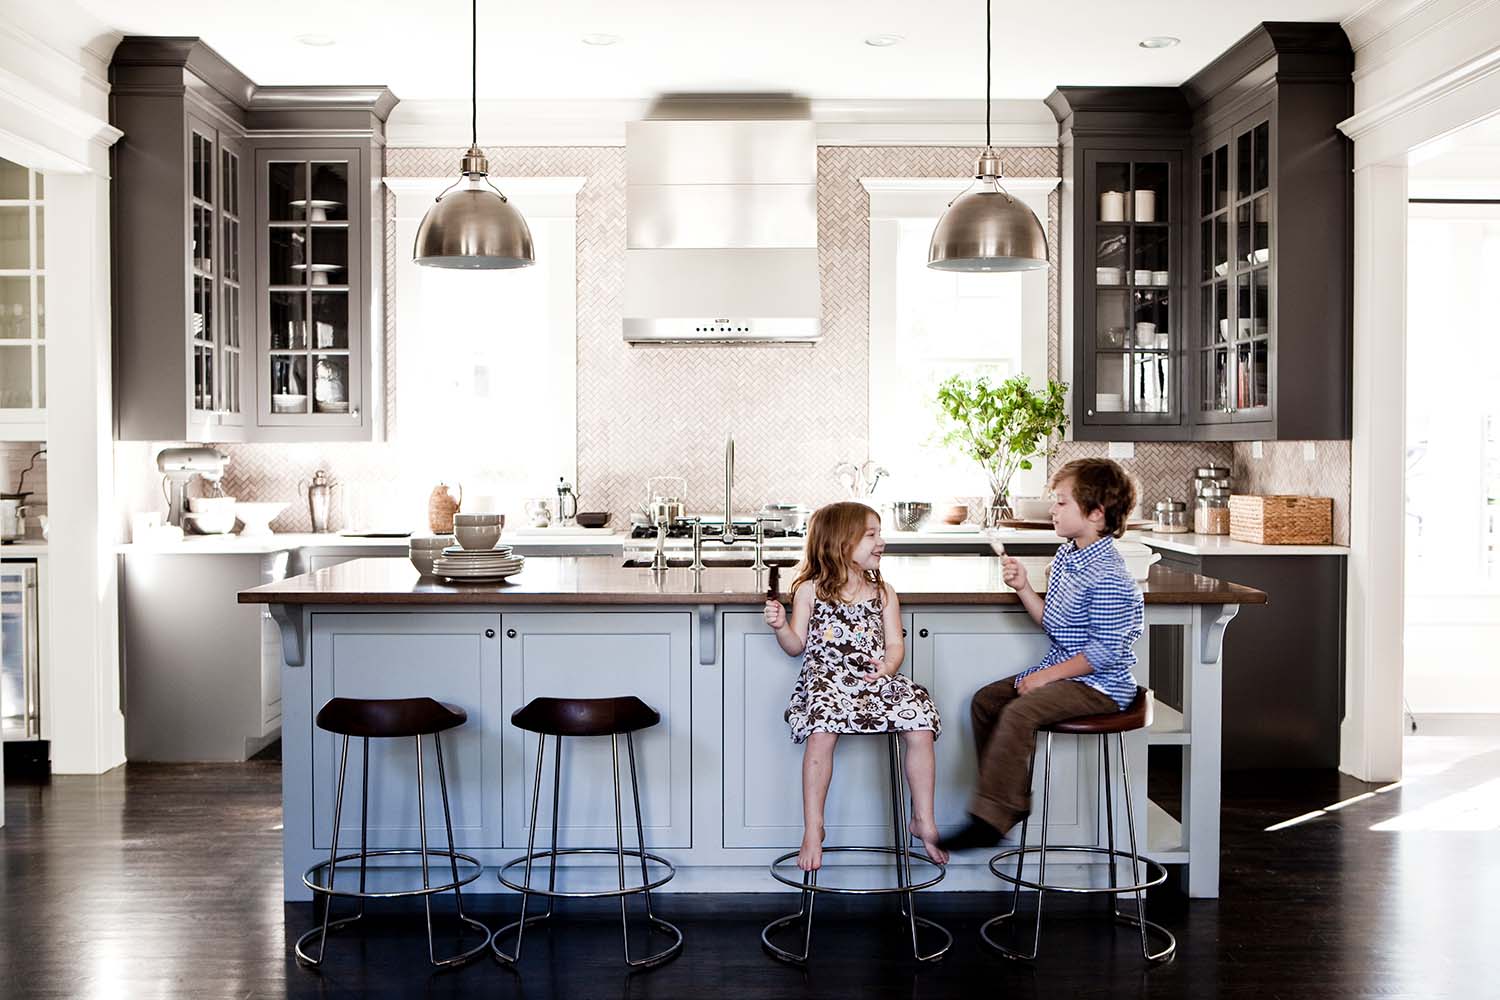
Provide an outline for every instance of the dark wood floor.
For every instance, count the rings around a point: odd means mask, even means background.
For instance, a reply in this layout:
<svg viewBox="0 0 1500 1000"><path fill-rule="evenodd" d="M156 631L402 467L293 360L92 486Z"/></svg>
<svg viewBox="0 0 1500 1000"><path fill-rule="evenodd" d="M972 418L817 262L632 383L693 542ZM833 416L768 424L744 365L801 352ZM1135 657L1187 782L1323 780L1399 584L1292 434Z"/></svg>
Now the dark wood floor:
<svg viewBox="0 0 1500 1000"><path fill-rule="evenodd" d="M290 960L290 943L311 919L311 907L280 902L279 764L261 761L241 766L129 766L98 778L68 777L5 789L7 826L0 830L0 995L6 998L517 997L779 997L1128 996L1209 998L1500 997L1494 959L1500 922L1500 839L1484 785L1500 777L1500 751L1484 753L1278 831L1265 828L1375 789L1331 772L1240 773L1226 776L1222 899L1190 902L1169 891L1152 899L1153 915L1179 935L1179 956L1169 965L1147 970L1134 950L1135 938L1094 921L1102 904L1050 903L1041 959L1033 967L1006 963L979 946L976 927L1000 902L988 893L928 896L921 911L947 923L957 941L947 960L919 968L903 957L904 944L890 908L878 902L820 905L813 964L806 973L771 962L759 949L758 927L787 904L786 896L660 896L659 909L682 926L688 942L680 959L658 970L628 977L619 963L617 909L573 905L563 930L529 935L520 975L486 959L453 974L429 975L420 916L382 911L364 936L336 939L324 972L306 972ZM514 898L493 897L475 907L483 920L514 911Z"/></svg>

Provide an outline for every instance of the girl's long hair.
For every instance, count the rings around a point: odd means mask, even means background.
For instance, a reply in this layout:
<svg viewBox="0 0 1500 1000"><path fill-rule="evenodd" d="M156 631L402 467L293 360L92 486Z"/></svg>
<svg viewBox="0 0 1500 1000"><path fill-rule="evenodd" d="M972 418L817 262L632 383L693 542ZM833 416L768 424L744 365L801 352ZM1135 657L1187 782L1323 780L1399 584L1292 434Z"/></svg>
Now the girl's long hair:
<svg viewBox="0 0 1500 1000"><path fill-rule="evenodd" d="M804 581L814 581L818 599L837 604L847 579L852 553L866 532L868 516L873 515L879 520L878 512L866 505L852 500L827 504L815 511L810 519L804 558L791 589L793 594ZM883 597L883 581L878 569L864 572L865 578L875 586L878 597Z"/></svg>

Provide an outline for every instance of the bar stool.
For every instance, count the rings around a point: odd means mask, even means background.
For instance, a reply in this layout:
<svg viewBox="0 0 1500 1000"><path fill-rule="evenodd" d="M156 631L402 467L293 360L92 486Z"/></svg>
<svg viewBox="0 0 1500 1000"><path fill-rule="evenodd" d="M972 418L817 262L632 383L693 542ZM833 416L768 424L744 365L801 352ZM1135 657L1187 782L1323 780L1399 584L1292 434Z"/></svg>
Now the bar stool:
<svg viewBox="0 0 1500 1000"><path fill-rule="evenodd" d="M915 915L914 893L938 884L946 875L945 867L924 854L912 853L910 846L900 736L896 731L887 733L893 840L893 847L861 846L823 847L823 854L848 853L895 856L897 871L897 884L889 887L867 888L818 885L818 871L799 872L800 879L779 868L798 856L798 851L789 852L775 859L768 868L777 881L801 891L798 911L767 924L761 933L762 946L772 958L795 965L804 965L809 957L814 905L818 893L858 895L901 894L901 914L906 918L911 938L913 958L921 962L934 961L943 957L952 946L952 935L939 923ZM805 921L801 953L793 952L772 943L771 935L798 922ZM938 932L943 940L941 946L925 954L919 948L918 927ZM913 882L912 861L928 866L936 873L922 882Z"/></svg>
<svg viewBox="0 0 1500 1000"><path fill-rule="evenodd" d="M1047 891L1081 894L1110 894L1112 915L1117 921L1139 928L1143 958L1152 962L1168 962L1175 954L1176 940L1166 929L1145 919L1143 891L1163 883L1167 877L1164 866L1138 854L1130 790L1128 761L1125 753L1124 734L1151 726L1152 719L1152 695L1149 689L1139 687L1130 705L1121 711L1057 721L1038 730L1046 733L1041 842L1038 847L1025 847L1028 820L1022 820L1021 846L992 856L988 865L993 875L1013 885L1010 911L985 922L980 931L984 941L1006 958L1029 961L1035 959L1039 944L1043 893ZM1100 739L1105 790L1107 846L1046 846L1052 740L1054 734L1097 735ZM1046 883L1046 866L1048 851L1103 855L1109 858L1109 886L1094 888ZM1037 904L1031 953L1027 954L1000 944L991 936L991 928L1017 915L1019 892L1023 886L1037 891ZM1116 736L1125 798L1130 853L1115 850L1112 786L1109 762L1109 735ZM1039 872L1036 882L1021 879L1022 864L1027 854L1039 857ZM1118 911L1113 896L1132 891L1136 899L1136 916ZM1116 863L1128 858L1131 863L1131 885L1117 885ZM1166 945L1154 952L1150 950L1148 931L1159 935ZM1012 876L1001 870L1002 863L1014 856L1016 873ZM1141 866L1145 867L1145 880L1141 879Z"/></svg>
<svg viewBox="0 0 1500 1000"><path fill-rule="evenodd" d="M676 926L654 915L649 891L667 883L675 874L675 867L663 857L646 852L633 742L633 733L659 724L660 714L634 696L590 699L537 697L511 715L512 725L539 735L527 853L503 865L498 873L500 883L523 894L520 919L495 931L489 944L497 960L513 965L519 962L525 927L551 918L556 898L619 898L626 965L635 968L653 967L674 958L681 951L683 936ZM592 737L609 736L611 741L617 848L558 848L558 813L563 737ZM567 892L555 889L558 856L614 854L617 860L618 889ZM643 894L648 925L673 936L673 942L661 951L639 958L631 958L627 916L627 896ZM554 772L551 850L534 850L546 736L554 738ZM634 851L624 848L618 748L620 735L624 734L628 752L638 846ZM531 886L533 862L548 859L549 877L546 890ZM639 858L642 884L626 887L625 857ZM526 910L530 894L547 897L549 906L544 913L527 917ZM514 929L516 936L515 951L506 954L499 941ZM667 872L653 882L648 875L647 862L662 866ZM507 873L524 864L524 880L517 884Z"/></svg>
<svg viewBox="0 0 1500 1000"><path fill-rule="evenodd" d="M298 962L315 967L323 963L328 931L341 929L362 920L367 899L422 896L425 908L430 961L437 967L459 966L482 953L489 939L489 927L464 913L460 889L480 876L482 865L475 857L455 851L440 734L467 722L465 710L427 697L399 699L363 699L337 697L328 701L318 712L314 723L321 729L343 736L329 859L311 866L303 874L303 884L326 901L322 923L299 937L294 948ZM367 849L369 739L413 737L416 751L420 849ZM484 934L486 940L472 948L446 958L437 959L433 937L431 896L450 890L454 892L459 920ZM350 737L363 739L360 850L356 853L338 854L338 837ZM366 890L368 858L412 855L421 857L422 889L376 892ZM428 850L424 775L421 737L431 735L435 749L448 843L447 851ZM337 864L359 859L359 890L336 889L334 883ZM357 914L330 922L333 897L357 898L360 902ZM448 859L453 881L435 886L430 883L429 858ZM315 935L321 939L316 959L304 947ZM457 866L460 861L470 868L461 880ZM326 869L326 885L319 879Z"/></svg>

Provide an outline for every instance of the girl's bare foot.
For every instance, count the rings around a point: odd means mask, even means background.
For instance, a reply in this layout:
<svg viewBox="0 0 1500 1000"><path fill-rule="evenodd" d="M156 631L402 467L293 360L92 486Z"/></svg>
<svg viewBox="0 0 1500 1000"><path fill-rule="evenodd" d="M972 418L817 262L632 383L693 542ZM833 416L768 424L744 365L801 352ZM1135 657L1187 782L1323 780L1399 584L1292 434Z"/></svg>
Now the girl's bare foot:
<svg viewBox="0 0 1500 1000"><path fill-rule="evenodd" d="M825 836L825 830L820 826L816 828L810 827L806 829L798 856L798 868L803 871L815 871L820 869L822 856L822 842Z"/></svg>
<svg viewBox="0 0 1500 1000"><path fill-rule="evenodd" d="M939 864L946 864L949 860L949 853L940 846L938 842L939 837L938 830L934 821L930 819L919 819L914 817L909 824L909 832L920 840L927 855Z"/></svg>

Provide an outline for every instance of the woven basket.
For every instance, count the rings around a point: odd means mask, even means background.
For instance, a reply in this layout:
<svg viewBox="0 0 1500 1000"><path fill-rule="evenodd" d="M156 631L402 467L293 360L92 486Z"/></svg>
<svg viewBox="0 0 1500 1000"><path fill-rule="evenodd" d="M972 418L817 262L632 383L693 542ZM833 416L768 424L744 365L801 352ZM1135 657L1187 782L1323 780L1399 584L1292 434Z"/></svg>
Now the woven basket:
<svg viewBox="0 0 1500 1000"><path fill-rule="evenodd" d="M1261 544L1332 544L1332 499L1327 497L1280 495L1265 496L1232 495L1229 500L1231 539Z"/></svg>

